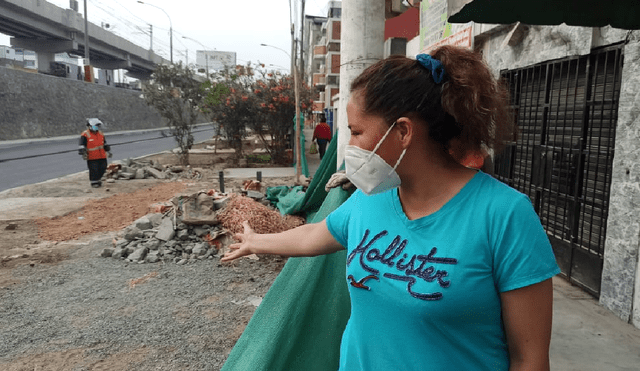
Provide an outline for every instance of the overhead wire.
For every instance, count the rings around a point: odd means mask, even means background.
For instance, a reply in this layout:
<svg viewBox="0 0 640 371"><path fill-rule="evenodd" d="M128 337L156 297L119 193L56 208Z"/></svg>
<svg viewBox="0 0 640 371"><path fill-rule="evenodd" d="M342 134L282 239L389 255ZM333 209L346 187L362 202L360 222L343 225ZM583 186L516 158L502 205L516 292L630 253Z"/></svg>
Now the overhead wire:
<svg viewBox="0 0 640 371"><path fill-rule="evenodd" d="M144 30L151 24L133 13L126 7L116 0L114 0L116 4L125 9L129 15L125 14L119 10L114 9L111 5L113 3L106 3L100 0L89 0L92 6L103 12L101 13L97 12L92 18L96 19L100 19L112 24L125 27L119 32L117 26L112 28L110 31L119 36L139 46L145 45L151 41L148 39L149 33ZM169 55L170 47L169 43L162 38L154 38L152 42L154 51L158 54L162 54ZM153 25L153 30L159 33L165 33L169 34L169 28ZM115 18L116 13L119 17Z"/></svg>

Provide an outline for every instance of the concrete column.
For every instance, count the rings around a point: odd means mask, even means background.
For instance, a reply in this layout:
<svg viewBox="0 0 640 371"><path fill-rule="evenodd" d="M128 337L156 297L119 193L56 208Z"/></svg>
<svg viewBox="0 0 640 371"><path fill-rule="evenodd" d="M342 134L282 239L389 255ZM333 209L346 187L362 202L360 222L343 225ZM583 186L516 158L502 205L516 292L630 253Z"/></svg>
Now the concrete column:
<svg viewBox="0 0 640 371"><path fill-rule="evenodd" d="M637 87L640 83L640 42L636 39L625 46L621 88L619 102L612 175L603 268L599 303L613 312L623 320L631 323L640 329L640 274L638 268L638 258L640 253L640 118L637 113L640 108L640 98Z"/></svg>
<svg viewBox="0 0 640 371"><path fill-rule="evenodd" d="M350 97L350 86L352 82L364 69L383 58L385 15L385 0L342 0L341 34L340 97L338 107L338 147L337 160L338 168L343 163L345 147L348 143L350 135L346 111L346 107Z"/></svg>
<svg viewBox="0 0 640 371"><path fill-rule="evenodd" d="M36 52L37 58L37 68L39 72L46 73L50 72L50 63L55 61L55 53L43 52Z"/></svg>

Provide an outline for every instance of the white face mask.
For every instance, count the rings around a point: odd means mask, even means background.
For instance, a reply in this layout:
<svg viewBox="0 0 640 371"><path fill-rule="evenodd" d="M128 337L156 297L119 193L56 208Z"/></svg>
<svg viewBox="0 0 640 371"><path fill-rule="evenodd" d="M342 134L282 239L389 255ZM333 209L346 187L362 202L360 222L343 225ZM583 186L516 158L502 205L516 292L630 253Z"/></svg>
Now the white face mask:
<svg viewBox="0 0 640 371"><path fill-rule="evenodd" d="M375 153L388 134L395 124L395 121L382 138L371 152L355 146L349 145L345 146L345 168L347 178L359 189L367 195L371 195L383 192L400 186L401 181L395 170L406 153L406 148L402 153L400 157L393 168L384 160Z"/></svg>

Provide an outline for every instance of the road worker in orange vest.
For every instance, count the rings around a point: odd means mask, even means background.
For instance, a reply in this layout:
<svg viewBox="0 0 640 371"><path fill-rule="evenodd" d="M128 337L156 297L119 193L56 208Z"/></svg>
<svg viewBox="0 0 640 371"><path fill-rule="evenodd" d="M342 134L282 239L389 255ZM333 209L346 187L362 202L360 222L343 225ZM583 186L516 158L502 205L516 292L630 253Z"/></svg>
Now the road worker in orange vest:
<svg viewBox="0 0 640 371"><path fill-rule="evenodd" d="M101 131L102 123L98 118L89 118L87 121L87 129L81 135L79 145L79 153L87 162L89 173L90 183L93 188L99 188L102 184L101 179L105 172L107 167L107 155L111 158L110 147L106 142L103 132Z"/></svg>

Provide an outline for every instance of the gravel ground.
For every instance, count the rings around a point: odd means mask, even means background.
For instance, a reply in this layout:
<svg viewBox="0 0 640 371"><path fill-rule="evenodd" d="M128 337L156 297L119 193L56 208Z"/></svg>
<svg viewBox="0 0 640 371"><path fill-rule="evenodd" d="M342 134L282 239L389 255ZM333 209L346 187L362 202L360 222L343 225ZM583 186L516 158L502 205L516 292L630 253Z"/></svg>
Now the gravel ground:
<svg viewBox="0 0 640 371"><path fill-rule="evenodd" d="M254 312L256 303L266 292L286 261L282 258L265 256L257 260L244 259L230 264L220 264L217 258L186 265L166 264L134 264L121 260L98 257L102 248L110 246L115 233L107 233L70 242L69 257L54 265L40 264L17 266L12 273L17 283L0 290L0 370L219 370Z"/></svg>

